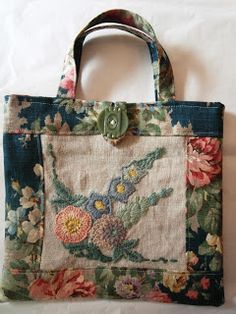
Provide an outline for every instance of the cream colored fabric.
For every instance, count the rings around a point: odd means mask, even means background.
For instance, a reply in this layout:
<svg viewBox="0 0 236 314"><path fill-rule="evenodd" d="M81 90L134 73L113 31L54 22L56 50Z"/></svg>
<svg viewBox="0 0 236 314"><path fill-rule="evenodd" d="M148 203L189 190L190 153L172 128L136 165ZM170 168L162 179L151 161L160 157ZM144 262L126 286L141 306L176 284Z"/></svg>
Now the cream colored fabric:
<svg viewBox="0 0 236 314"><path fill-rule="evenodd" d="M148 196L154 191L158 192L165 187L171 187L175 190L168 198L160 200L158 205L150 208L147 214L141 218L138 224L132 227L127 235L131 239L140 239L139 245L135 249L147 258L156 259L163 257L167 259L178 259L177 263L149 262L136 263L124 260L111 264L114 266L160 268L169 270L182 271L186 270L186 262L185 249L186 241L185 226L185 182L186 160L186 146L184 137L141 137L129 136L125 138L115 147L105 141L102 136L64 136L42 135L42 142L45 177L45 204L46 208L45 219L45 229L41 265L41 270L53 270L67 267L92 268L104 264L100 262L74 257L63 246L54 233L54 227L55 211L50 202L55 192L52 183L51 157L47 154L47 145L51 143L57 158L56 167L59 179L75 193L80 193L87 196L93 191L100 193L106 193L111 179L121 175L120 168L133 160L142 158L148 153L158 147L165 147L167 152L162 158L155 161L153 167L145 177L136 186L137 191L130 197L141 196Z"/></svg>

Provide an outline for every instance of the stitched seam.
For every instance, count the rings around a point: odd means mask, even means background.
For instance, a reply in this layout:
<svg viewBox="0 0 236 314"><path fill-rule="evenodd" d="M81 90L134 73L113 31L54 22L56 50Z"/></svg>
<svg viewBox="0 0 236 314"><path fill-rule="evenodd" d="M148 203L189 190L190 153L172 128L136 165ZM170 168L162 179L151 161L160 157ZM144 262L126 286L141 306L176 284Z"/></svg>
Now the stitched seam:
<svg viewBox="0 0 236 314"><path fill-rule="evenodd" d="M37 135L36 141L37 145L37 149L38 153L39 162L42 166L43 167L43 171L44 173L44 168L42 152L41 140L41 136L39 135ZM44 240L44 238L43 237L40 243L39 265L39 269L40 268L42 257L42 252ZM45 213L45 197L45 192L44 175L43 177L43 194L41 198L43 198L43 201L41 206L43 206L44 212ZM43 229L44 231L45 219L45 218L43 218Z"/></svg>
<svg viewBox="0 0 236 314"><path fill-rule="evenodd" d="M185 274L189 276L195 276L205 275L212 276L219 275L223 275L223 272L203 272L205 271L199 272L201 271L190 273L186 271L167 271L163 269L149 268L142 269L132 268L128 268L124 269L120 267L113 267L107 268L109 267L96 266L98 267L84 268L66 268L58 270L48 270L28 271L22 271L17 268L13 268L17 270L22 274L34 274L53 273L57 273L61 271L67 269L65 270L74 271L79 270L83 272L95 270L100 269L113 271L111 270L115 269L119 269L122 271L129 271L135 269L135 271L140 272L138 273L143 273L147 271L151 271L153 270L157 272L163 273L176 274ZM10 271L11 268L4 267L3 269L6 270Z"/></svg>
<svg viewBox="0 0 236 314"><path fill-rule="evenodd" d="M137 103L131 103L133 102L127 103L128 102L124 103L128 106L128 105L132 105L141 106L145 105L149 107L158 107L158 108L162 107L167 109L172 107L183 108L185 107L190 108L201 108L206 110L217 109L223 110L223 109L222 105L216 106L207 106L207 103L204 104L206 105L193 105L189 104L184 105L178 104L154 104L156 103L151 104L143 102ZM107 101L105 100L100 102L94 101L89 101L88 99L88 102L93 102L93 104L87 104L82 103L81 106L82 107L92 107L96 105L101 105L105 103L111 104L115 103L119 103L120 102L115 102ZM26 99L26 101L28 101L32 104L42 104L47 105L49 104L53 106L60 106L52 101L54 100L46 102L36 101L30 101ZM18 106L18 100L19 102L18 98L17 100L11 100L10 104L14 104L15 102ZM83 100L77 100L83 102ZM61 105L62 108L65 105ZM19 100L21 101L23 101L23 100ZM69 99L68 102L70 101Z"/></svg>

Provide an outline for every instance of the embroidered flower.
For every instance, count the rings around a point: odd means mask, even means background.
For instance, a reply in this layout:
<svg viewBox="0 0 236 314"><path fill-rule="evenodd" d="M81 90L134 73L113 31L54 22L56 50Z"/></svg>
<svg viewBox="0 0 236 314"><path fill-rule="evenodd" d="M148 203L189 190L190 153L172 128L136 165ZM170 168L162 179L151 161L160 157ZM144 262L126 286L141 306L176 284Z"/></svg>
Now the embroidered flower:
<svg viewBox="0 0 236 314"><path fill-rule="evenodd" d="M29 296L33 299L38 300L59 299L63 299L67 298L71 296L76 297L76 296L87 297L91 297L95 296L96 292L96 288L95 284L91 281L86 281L81 271L77 270L64 270L56 272L58 273L49 280L46 280L42 278L38 278L31 283L29 287Z"/></svg>
<svg viewBox="0 0 236 314"><path fill-rule="evenodd" d="M192 186L197 188L209 184L214 177L221 172L221 158L220 141L216 138L205 137L201 138L190 138L188 145L188 168L187 177L188 181Z"/></svg>
<svg viewBox="0 0 236 314"><path fill-rule="evenodd" d="M198 291L194 290L189 290L185 295L189 298L195 300L193 299L197 299L198 295Z"/></svg>
<svg viewBox="0 0 236 314"><path fill-rule="evenodd" d="M135 191L135 187L134 186L131 182L126 180L121 180L123 179L119 177L114 179L113 179L110 184L108 193L110 197L111 197L117 201L125 203L127 202L130 195Z"/></svg>
<svg viewBox="0 0 236 314"><path fill-rule="evenodd" d="M85 211L77 207L72 206L68 206L63 209L57 214L55 222L55 232L58 238L65 243L79 243L87 237L88 233L91 228L92 224L92 219L90 215Z"/></svg>
<svg viewBox="0 0 236 314"><path fill-rule="evenodd" d="M141 296L141 283L139 279L135 277L132 277L128 275L129 276L125 276L118 278L120 279L116 281L115 285L116 293L123 298L129 299L138 298Z"/></svg>
<svg viewBox="0 0 236 314"><path fill-rule="evenodd" d="M151 291L147 293L147 295L145 297L146 300L153 301L168 303L171 303L172 301L170 297L167 293L161 292L159 288L156 289Z"/></svg>
<svg viewBox="0 0 236 314"><path fill-rule="evenodd" d="M21 225L22 229L27 235L27 242L31 243L35 243L40 239L43 237L43 230L42 219L42 215L41 211L37 208L35 208L35 209L29 212L28 217L29 221L23 221Z"/></svg>
<svg viewBox="0 0 236 314"><path fill-rule="evenodd" d="M27 186L21 190L23 196L20 199L20 204L23 208L27 209L33 207L37 207L39 203L39 199L38 197L32 188L28 186Z"/></svg>
<svg viewBox="0 0 236 314"><path fill-rule="evenodd" d="M95 245L102 249L106 249L111 250L112 248L117 246L123 242L126 236L126 231L120 218L110 215L104 215L104 216L96 221L93 226L90 232L91 239Z"/></svg>
<svg viewBox="0 0 236 314"><path fill-rule="evenodd" d="M209 233L208 233L206 238L206 242L207 242L209 246L215 247L215 250L222 254L223 250L222 246L222 242L221 237L220 237L216 235L212 235Z"/></svg>
<svg viewBox="0 0 236 314"><path fill-rule="evenodd" d="M94 219L99 219L104 214L108 214L112 211L110 198L106 196L96 193L91 193L88 200L86 204L86 210L91 214Z"/></svg>
<svg viewBox="0 0 236 314"><path fill-rule="evenodd" d="M181 274L176 274L165 272L163 275L163 285L168 288L169 288L171 292L179 293L181 290L185 288L187 283L188 277L189 276L183 273Z"/></svg>
<svg viewBox="0 0 236 314"><path fill-rule="evenodd" d="M135 184L137 184L142 178L143 177L147 174L147 171L140 169L139 168L136 161L132 161L128 166L122 167L122 177L123 179L131 182Z"/></svg>
<svg viewBox="0 0 236 314"><path fill-rule="evenodd" d="M205 277L203 277L200 281L200 283L203 289L205 290L209 289L210 285L210 279Z"/></svg>

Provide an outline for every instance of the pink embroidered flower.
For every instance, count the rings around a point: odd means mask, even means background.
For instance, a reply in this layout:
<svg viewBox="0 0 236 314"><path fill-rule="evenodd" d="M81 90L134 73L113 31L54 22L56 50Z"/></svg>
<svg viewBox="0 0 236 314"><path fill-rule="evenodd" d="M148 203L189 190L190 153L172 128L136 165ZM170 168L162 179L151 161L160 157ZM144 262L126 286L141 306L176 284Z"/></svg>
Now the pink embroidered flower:
<svg viewBox="0 0 236 314"><path fill-rule="evenodd" d="M75 86L74 68L70 69L65 75L65 77L61 80L60 85L60 87L66 90L67 90L67 97L73 97L75 96L74 92Z"/></svg>
<svg viewBox="0 0 236 314"><path fill-rule="evenodd" d="M108 215L104 215L99 219L97 219L92 228L90 234L91 239L96 246L103 250L110 250L119 245L123 242L126 236L127 232L125 228L124 227L122 220L118 217L117 217L110 214Z"/></svg>
<svg viewBox="0 0 236 314"><path fill-rule="evenodd" d="M85 211L77 207L72 206L68 206L63 209L57 214L55 224L55 233L59 239L66 243L79 243L87 237L88 233L91 228L92 224L92 219L90 215Z"/></svg>
<svg viewBox="0 0 236 314"><path fill-rule="evenodd" d="M96 288L95 284L91 281L85 281L84 277L80 271L76 270L61 270L48 281L42 278L38 278L31 283L29 287L29 296L33 299L39 300L58 299L63 299L67 298L71 296L91 297L95 296L96 292Z"/></svg>
<svg viewBox="0 0 236 314"><path fill-rule="evenodd" d="M204 137L202 138L190 138L187 149L188 151L188 168L187 177L188 181L192 186L197 188L209 184L214 177L221 172L221 156L220 141L216 138Z"/></svg>
<svg viewBox="0 0 236 314"><path fill-rule="evenodd" d="M210 279L205 277L203 277L200 282L203 289L206 290L210 287Z"/></svg>
<svg viewBox="0 0 236 314"><path fill-rule="evenodd" d="M147 300L152 301L162 302L167 303L171 303L172 301L168 294L166 293L161 292L158 288L157 290L153 290L148 293L145 297Z"/></svg>
<svg viewBox="0 0 236 314"><path fill-rule="evenodd" d="M198 295L198 291L193 290L189 290L186 294L187 297L191 299L197 299Z"/></svg>

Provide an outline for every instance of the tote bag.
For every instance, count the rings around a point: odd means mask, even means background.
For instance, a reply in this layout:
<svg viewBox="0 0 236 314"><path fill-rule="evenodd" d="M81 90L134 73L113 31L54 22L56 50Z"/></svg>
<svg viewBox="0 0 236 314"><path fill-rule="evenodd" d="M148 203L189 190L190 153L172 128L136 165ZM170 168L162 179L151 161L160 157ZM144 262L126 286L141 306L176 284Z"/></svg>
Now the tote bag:
<svg viewBox="0 0 236 314"><path fill-rule="evenodd" d="M4 139L4 155L6 198L5 258L3 272L2 288L6 298L14 300L41 300L74 298L136 299L202 305L219 305L224 303L222 253L222 147L224 106L220 102L175 101L174 81L171 65L166 53L158 41L150 24L139 15L123 10L110 10L93 19L77 36L66 58L57 97L39 97L20 95L6 96ZM147 44L153 69L154 87L156 100L152 103L140 103L82 100L75 97L83 44L87 35L103 28L115 28L129 32L143 39Z"/></svg>

